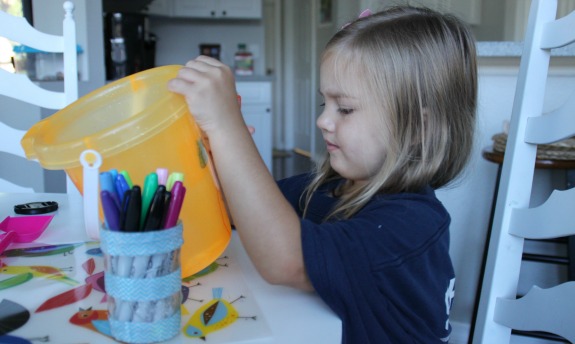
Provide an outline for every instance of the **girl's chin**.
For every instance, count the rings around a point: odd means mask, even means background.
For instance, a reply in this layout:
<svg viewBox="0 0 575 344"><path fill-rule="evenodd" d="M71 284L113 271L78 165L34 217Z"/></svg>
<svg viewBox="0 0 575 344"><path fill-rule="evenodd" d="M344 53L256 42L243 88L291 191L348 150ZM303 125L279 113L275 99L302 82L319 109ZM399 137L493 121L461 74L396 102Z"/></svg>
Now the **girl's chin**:
<svg viewBox="0 0 575 344"><path fill-rule="evenodd" d="M330 166L331 166L333 170L335 170L338 174L343 175L342 173L345 169L342 165L341 159L338 158L338 157L331 154L329 156L330 162Z"/></svg>

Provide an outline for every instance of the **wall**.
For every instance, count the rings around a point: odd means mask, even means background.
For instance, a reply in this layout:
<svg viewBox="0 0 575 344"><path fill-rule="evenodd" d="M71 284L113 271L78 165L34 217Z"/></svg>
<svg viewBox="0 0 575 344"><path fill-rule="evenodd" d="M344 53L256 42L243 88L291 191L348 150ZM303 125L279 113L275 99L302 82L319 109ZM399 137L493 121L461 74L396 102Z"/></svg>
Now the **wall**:
<svg viewBox="0 0 575 344"><path fill-rule="evenodd" d="M217 43L222 45L221 61L229 65L233 65L233 57L239 43L248 43L248 48L254 55L254 61L255 75L265 75L265 63L264 54L265 50L263 20L209 20L176 18L150 17L150 31L157 36L156 65L179 64L184 64L189 60L199 55L199 43Z"/></svg>
<svg viewBox="0 0 575 344"><path fill-rule="evenodd" d="M471 27L474 33L475 37L478 41L501 41L505 40L504 36L505 10L505 2L498 0L482 0L481 7L481 22L477 25L472 25Z"/></svg>
<svg viewBox="0 0 575 344"><path fill-rule="evenodd" d="M376 10L391 5L405 3L428 6L435 9L447 8L447 11L459 15L463 19L469 18L470 25L478 41L521 41L523 37L531 0L508 0L504 1L496 0L361 0L361 8L369 8ZM558 17L563 16L575 9L575 0L558 0ZM457 12L463 10L462 14Z"/></svg>
<svg viewBox="0 0 575 344"><path fill-rule="evenodd" d="M481 40L502 40L501 34L503 21L501 19L505 13L499 9L504 6L504 2L497 0L362 0L361 9L369 8L376 11L391 6L407 4L414 6L421 6L452 14L457 16L468 23L475 29L480 29L482 35L489 34L489 38L481 38Z"/></svg>
<svg viewBox="0 0 575 344"><path fill-rule="evenodd" d="M32 6L34 27L41 31L56 35L62 35L63 30L62 25L62 21L64 13L62 0L32 0ZM87 25L77 25L76 31L77 43L85 50L85 54L80 54L78 62L81 80L86 80L89 78L88 67L88 56L91 54L87 45ZM72 2L74 3L74 17L78 23L86 22L87 14L86 2L77 0Z"/></svg>
<svg viewBox="0 0 575 344"><path fill-rule="evenodd" d="M504 35L503 40L512 41L522 41L524 36L526 26L531 4L531 0L507 0L505 3ZM557 0L557 17L559 18L564 16L574 10L575 10L575 0Z"/></svg>

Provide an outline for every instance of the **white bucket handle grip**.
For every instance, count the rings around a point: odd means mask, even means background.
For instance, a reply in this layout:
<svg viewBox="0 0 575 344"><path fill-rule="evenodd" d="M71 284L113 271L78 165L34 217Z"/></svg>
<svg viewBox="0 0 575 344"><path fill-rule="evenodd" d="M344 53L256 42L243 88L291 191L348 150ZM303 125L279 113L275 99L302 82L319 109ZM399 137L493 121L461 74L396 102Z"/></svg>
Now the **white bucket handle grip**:
<svg viewBox="0 0 575 344"><path fill-rule="evenodd" d="M99 169L102 163L101 155L96 150L89 149L82 152L80 156L80 161L83 167L83 194L84 216L85 229L88 237L95 240L99 240L99 213L98 204L99 176Z"/></svg>

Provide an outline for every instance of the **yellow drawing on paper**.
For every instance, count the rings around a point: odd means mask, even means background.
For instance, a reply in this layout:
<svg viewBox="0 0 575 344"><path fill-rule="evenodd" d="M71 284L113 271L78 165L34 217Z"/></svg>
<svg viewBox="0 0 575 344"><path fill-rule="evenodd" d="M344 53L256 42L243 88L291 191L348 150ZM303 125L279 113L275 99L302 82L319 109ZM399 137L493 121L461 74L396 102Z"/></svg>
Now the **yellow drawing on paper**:
<svg viewBox="0 0 575 344"><path fill-rule="evenodd" d="M65 275L63 272L64 269L57 268L50 266L9 266L5 264L0 263L0 274L9 274L16 275L20 274L31 273L33 277L38 278L45 278L65 283L66 284L74 286L79 284L79 282Z"/></svg>
<svg viewBox="0 0 575 344"><path fill-rule="evenodd" d="M208 334L222 329L234 323L238 318L238 312L232 304L233 302L237 301L237 299L231 302L222 299L223 288L213 288L212 291L213 299L209 302L198 309L184 326L183 333L188 337L204 339Z"/></svg>

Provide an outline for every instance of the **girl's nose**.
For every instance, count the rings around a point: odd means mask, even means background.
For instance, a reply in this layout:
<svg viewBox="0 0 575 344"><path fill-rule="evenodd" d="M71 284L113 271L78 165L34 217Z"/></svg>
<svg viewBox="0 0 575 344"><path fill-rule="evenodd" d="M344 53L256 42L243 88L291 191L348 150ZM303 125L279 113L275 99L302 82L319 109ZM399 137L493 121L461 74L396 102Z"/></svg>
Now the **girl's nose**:
<svg viewBox="0 0 575 344"><path fill-rule="evenodd" d="M335 125L332 119L330 119L327 113L324 108L324 110L317 119L316 122L317 127L321 130L330 132L334 130L335 129Z"/></svg>

